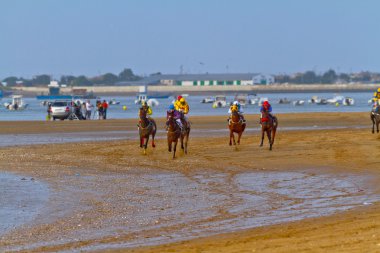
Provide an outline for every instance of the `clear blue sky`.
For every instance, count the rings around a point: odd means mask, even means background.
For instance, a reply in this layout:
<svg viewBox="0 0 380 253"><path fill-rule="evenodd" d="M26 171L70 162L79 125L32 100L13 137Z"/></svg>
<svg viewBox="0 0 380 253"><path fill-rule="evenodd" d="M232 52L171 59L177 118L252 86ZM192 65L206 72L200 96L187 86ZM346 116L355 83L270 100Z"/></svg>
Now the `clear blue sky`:
<svg viewBox="0 0 380 253"><path fill-rule="evenodd" d="M166 73L179 73L181 64L185 73L257 72L272 73L289 73L308 70L324 71L330 68L343 72L367 70L380 72L380 1L372 0L169 0L0 0L0 80L11 75L27 77L37 74L50 74L56 77L65 74L92 76L109 72L118 73L125 67L131 68L136 74L149 74L159 71Z"/></svg>

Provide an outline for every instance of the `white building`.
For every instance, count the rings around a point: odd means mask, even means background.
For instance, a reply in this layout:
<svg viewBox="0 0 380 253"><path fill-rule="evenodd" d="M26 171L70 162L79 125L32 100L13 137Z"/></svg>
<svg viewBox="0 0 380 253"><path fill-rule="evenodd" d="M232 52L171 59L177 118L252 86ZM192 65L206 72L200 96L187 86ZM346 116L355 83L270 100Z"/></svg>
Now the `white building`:
<svg viewBox="0 0 380 253"><path fill-rule="evenodd" d="M276 81L275 80L274 76L270 75L262 74L258 74L253 77L253 84L256 85L260 84L261 85L267 85L272 84Z"/></svg>

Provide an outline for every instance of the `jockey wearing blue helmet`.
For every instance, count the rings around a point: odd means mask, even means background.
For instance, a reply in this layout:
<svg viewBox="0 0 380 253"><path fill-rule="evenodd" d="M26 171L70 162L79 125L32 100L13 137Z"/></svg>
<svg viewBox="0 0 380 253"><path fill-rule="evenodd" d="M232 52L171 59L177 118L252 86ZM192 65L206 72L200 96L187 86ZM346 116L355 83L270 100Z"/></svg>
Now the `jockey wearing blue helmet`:
<svg viewBox="0 0 380 253"><path fill-rule="evenodd" d="M173 113L173 117L176 121L179 126L180 126L182 132L182 126L183 128L181 120L181 113L179 111L175 110L175 108L174 104L170 104L168 108L167 115L167 119L169 119L169 115L172 113Z"/></svg>

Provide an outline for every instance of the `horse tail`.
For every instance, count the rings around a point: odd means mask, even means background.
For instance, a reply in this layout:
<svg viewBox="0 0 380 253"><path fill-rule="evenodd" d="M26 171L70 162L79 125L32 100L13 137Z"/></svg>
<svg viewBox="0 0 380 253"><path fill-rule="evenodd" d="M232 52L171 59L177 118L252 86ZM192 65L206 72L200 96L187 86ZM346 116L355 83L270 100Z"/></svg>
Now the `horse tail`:
<svg viewBox="0 0 380 253"><path fill-rule="evenodd" d="M278 124L277 116L276 118L274 115L273 120L273 124L272 133L272 137L271 135L272 139L271 141L272 145L273 145L275 138L277 128Z"/></svg>

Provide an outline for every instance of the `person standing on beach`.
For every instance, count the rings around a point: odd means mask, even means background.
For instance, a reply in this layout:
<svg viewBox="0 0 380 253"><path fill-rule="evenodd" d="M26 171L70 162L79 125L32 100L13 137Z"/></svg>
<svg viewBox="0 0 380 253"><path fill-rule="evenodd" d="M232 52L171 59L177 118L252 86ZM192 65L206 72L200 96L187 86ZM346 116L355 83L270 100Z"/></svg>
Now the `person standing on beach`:
<svg viewBox="0 0 380 253"><path fill-rule="evenodd" d="M50 121L51 120L52 106L52 105L49 101L47 108L47 121Z"/></svg>
<svg viewBox="0 0 380 253"><path fill-rule="evenodd" d="M92 110L93 106L90 102L90 100L87 100L85 104L86 110L86 111L85 115L86 119L90 120L91 118Z"/></svg>
<svg viewBox="0 0 380 253"><path fill-rule="evenodd" d="M103 109L102 104L100 100L99 99L96 103L96 105L98 113L98 120L102 119L103 117Z"/></svg>
<svg viewBox="0 0 380 253"><path fill-rule="evenodd" d="M107 114L108 104L106 100L103 100L102 106L103 108L103 119L106 119L107 118Z"/></svg>

